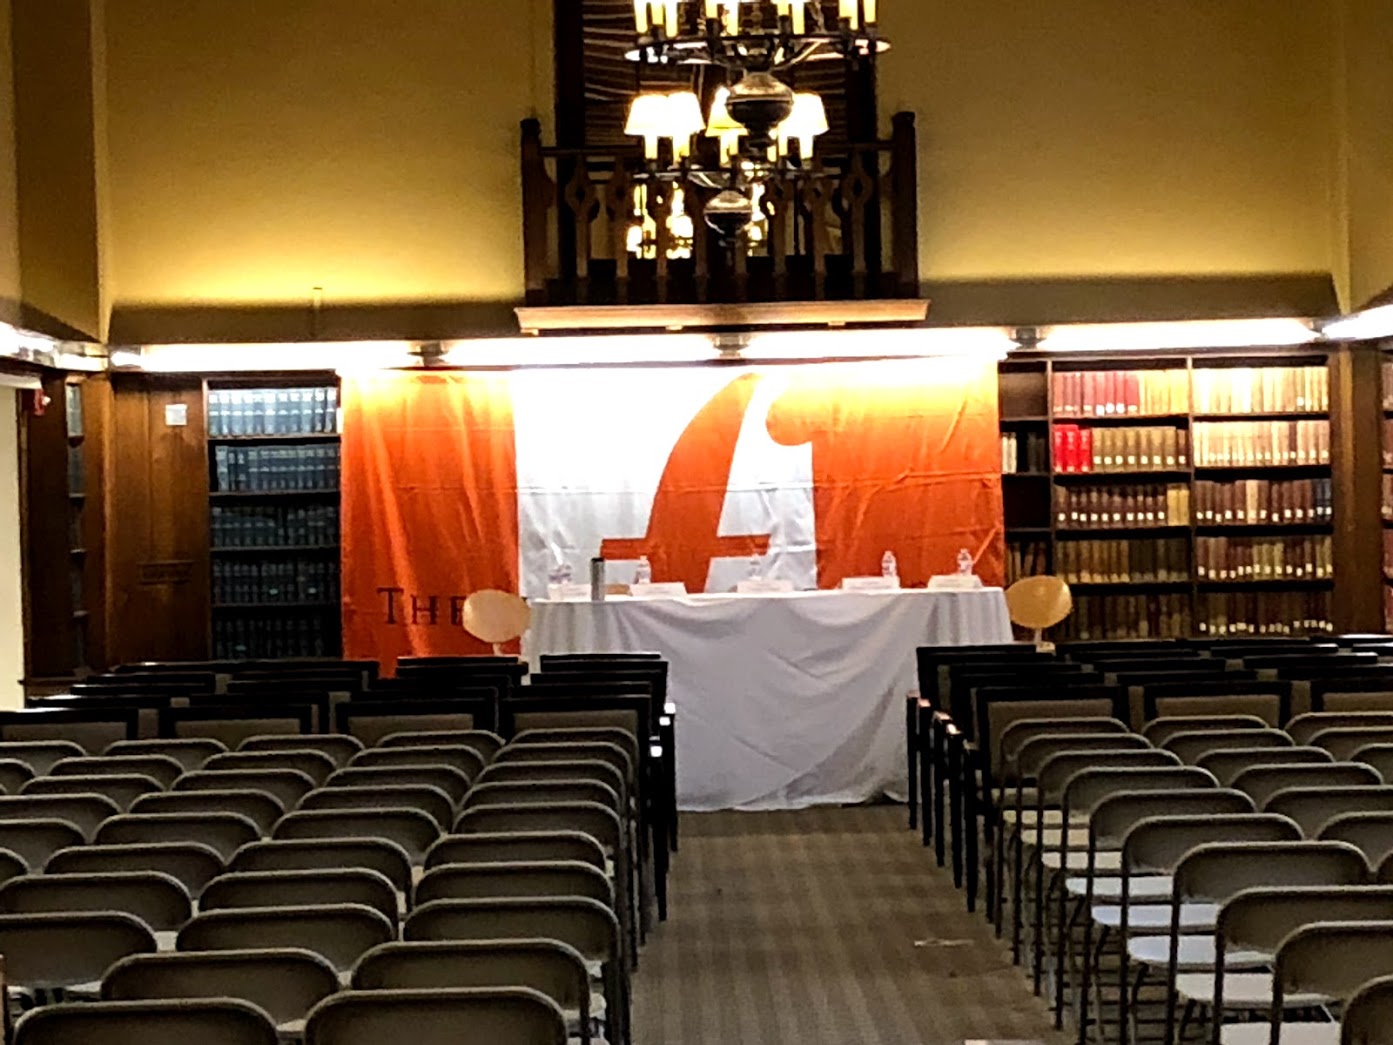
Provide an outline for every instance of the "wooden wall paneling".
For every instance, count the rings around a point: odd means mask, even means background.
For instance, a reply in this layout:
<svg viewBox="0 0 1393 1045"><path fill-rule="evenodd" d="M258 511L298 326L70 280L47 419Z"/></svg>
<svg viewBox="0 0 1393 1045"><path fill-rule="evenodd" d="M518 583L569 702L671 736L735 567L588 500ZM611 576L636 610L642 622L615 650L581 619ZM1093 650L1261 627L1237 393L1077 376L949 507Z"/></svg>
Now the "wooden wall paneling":
<svg viewBox="0 0 1393 1045"><path fill-rule="evenodd" d="M83 566L84 608L87 612L86 626L88 661L90 666L100 669L110 664L107 654L108 594L107 559L107 537L110 512L109 456L113 439L111 420L113 395L111 384L106 375L97 375L84 379L81 389L84 430L86 496L83 512L80 539L85 552Z"/></svg>
<svg viewBox="0 0 1393 1045"><path fill-rule="evenodd" d="M209 645L208 627L210 594L208 536L208 480L203 379L182 377L171 379L119 379L114 394L112 455L109 475L110 505L108 657L114 663L148 659L206 659ZM183 407L186 424L169 425L166 409Z"/></svg>
<svg viewBox="0 0 1393 1045"><path fill-rule="evenodd" d="M64 377L60 374L45 374L42 391L49 401L42 415L36 414L27 402L21 421L23 465L23 517L26 680L70 677L74 666L73 611L70 572L68 462Z"/></svg>
<svg viewBox="0 0 1393 1045"><path fill-rule="evenodd" d="M1344 345L1332 351L1330 361L1331 397L1330 409L1333 491L1337 523L1333 540L1335 579L1332 620L1338 632L1372 632L1384 630L1383 612L1382 483L1382 401L1381 356L1377 345Z"/></svg>

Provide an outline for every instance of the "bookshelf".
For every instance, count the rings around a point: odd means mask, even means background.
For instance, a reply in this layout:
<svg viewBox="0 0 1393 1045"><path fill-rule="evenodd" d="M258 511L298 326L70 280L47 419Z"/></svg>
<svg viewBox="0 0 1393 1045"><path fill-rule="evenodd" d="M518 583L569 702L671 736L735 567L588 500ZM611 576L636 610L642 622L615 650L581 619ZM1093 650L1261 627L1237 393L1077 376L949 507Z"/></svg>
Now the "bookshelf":
<svg viewBox="0 0 1393 1045"><path fill-rule="evenodd" d="M1001 433L1008 579L1049 571L1068 580L1075 595L1075 613L1058 630L1060 638L1122 638L1322 633L1332 630L1335 504L1330 427L1330 377L1326 353L1304 347L1290 350L1170 352L1152 355L1095 353L1055 357L1021 354L1002 364L1000 376ZM1393 397L1388 405L1387 519L1393 536ZM1393 576L1392 535L1386 569Z"/></svg>
<svg viewBox="0 0 1393 1045"><path fill-rule="evenodd" d="M206 391L211 579L211 649L214 657L267 659L340 655L338 386L331 380L301 380L293 383L210 381Z"/></svg>
<svg viewBox="0 0 1393 1045"><path fill-rule="evenodd" d="M86 437L83 404L83 389L80 380L68 380L64 385L64 422L67 442L68 536L69 559L68 570L72 612L72 664L76 670L89 666L88 632L90 618L86 596L87 549L85 545L87 485Z"/></svg>

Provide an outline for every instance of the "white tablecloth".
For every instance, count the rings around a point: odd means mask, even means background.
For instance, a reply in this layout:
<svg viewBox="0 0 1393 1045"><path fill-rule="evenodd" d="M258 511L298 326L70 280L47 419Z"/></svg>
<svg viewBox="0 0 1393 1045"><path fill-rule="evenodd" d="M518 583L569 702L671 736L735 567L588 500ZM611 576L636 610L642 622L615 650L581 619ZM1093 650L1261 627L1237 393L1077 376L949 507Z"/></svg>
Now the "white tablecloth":
<svg viewBox="0 0 1393 1045"><path fill-rule="evenodd" d="M924 645L1010 642L1011 628L1000 588L967 592L904 591L883 593L819 592L782 595L697 595L671 599L613 599L602 602L536 602L525 653L532 658L544 653L659 651L669 660L669 700L677 705L679 805L685 810L782 809L863 801L882 794L904 796L903 699L916 686L915 647Z"/></svg>

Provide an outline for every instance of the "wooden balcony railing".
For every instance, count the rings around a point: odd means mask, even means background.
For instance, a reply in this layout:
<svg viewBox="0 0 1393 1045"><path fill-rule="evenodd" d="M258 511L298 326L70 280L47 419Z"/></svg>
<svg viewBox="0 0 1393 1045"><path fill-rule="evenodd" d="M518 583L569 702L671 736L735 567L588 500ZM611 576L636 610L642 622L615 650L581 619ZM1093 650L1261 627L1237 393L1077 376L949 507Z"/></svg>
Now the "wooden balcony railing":
<svg viewBox="0 0 1393 1045"><path fill-rule="evenodd" d="M891 139L850 146L841 155L817 155L804 175L771 181L759 200L755 233L726 245L705 225L701 209L715 192L684 176L674 181L646 179L642 149L575 149L543 146L538 120L522 123L523 214L527 304L535 306L918 298L917 148L913 113L895 114ZM679 191L681 221L672 221L674 197Z"/></svg>

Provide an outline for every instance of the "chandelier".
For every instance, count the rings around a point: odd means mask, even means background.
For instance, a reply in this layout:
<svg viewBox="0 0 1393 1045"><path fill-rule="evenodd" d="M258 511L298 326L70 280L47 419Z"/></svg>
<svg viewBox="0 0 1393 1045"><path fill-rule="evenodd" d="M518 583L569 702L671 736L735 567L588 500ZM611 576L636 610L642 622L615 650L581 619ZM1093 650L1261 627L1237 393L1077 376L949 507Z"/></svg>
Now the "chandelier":
<svg viewBox="0 0 1393 1045"><path fill-rule="evenodd" d="M811 175L815 139L829 130L825 104L817 93L795 91L787 82L799 65L820 61L863 62L890 48L877 34L877 0L634 0L636 41L626 58L641 64L665 68L706 67L721 71L727 83L717 89L705 108L694 89L640 93L631 103L624 133L643 139L647 178L689 182L719 192L704 205L705 222L729 243L756 222L755 207L762 185L775 178L794 179ZM693 152L697 136L715 139L719 164L703 163Z"/></svg>

